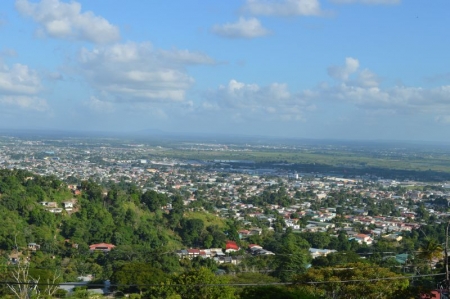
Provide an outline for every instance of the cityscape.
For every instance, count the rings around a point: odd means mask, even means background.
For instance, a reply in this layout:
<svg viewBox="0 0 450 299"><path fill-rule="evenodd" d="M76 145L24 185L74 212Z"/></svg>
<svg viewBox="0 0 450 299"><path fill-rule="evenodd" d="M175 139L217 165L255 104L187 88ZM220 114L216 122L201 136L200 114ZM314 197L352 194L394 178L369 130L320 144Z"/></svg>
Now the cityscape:
<svg viewBox="0 0 450 299"><path fill-rule="evenodd" d="M450 229L450 78L449 1L365 0L229 0L225 1L5 0L0 7L0 298L17 299L83 298L180 299L450 299L449 243Z"/></svg>
<svg viewBox="0 0 450 299"><path fill-rule="evenodd" d="M263 162L248 160L174 158L175 153L180 150L186 155L200 155L205 152L232 155L236 153L264 151L269 149L294 151L293 156L316 150L339 151L341 146L303 144L297 147L287 144L239 144L166 141L158 145L141 140L105 138L69 138L55 137L38 139L5 135L0 138L0 168L11 171L24 171L65 183L68 192L65 197L53 199L47 196L37 203L42 211L65 219L84 210L81 199L86 197L86 182L99 185L103 204L111 195L111 188L128 188L134 186L143 203L147 194L152 200L148 207L155 205L153 196L164 195L157 208L164 214L170 215L174 209L174 197L179 196L185 217L222 231L218 241L201 237L187 239L181 234L181 243L170 245L171 254L179 260L195 261L199 259L214 261L216 273L238 273L247 270L252 260L273 258L283 252L266 240L278 234L295 233L308 239L309 267L319 264L329 256L341 254L352 248L357 260L365 261L377 254L380 262L392 261L391 267L413 276L417 268L412 255L420 251L410 240L411 235L426 230L430 223L446 225L449 216L450 183L444 180L440 181L413 180L408 171L402 179L395 171L385 169L385 178L365 171L363 175L347 172L337 173L332 167L325 173L301 171L303 166L281 161ZM89 251L107 253L120 247L119 239L112 237L116 244L104 242L89 244ZM397 159L396 149L398 145L370 150L367 155L391 153L384 159ZM45 251L49 244L28 241L27 248L32 252ZM266 265L251 265L255 273L265 272L269 275L276 271ZM429 261L432 268L440 267L441 258L437 255ZM60 285L70 294L78 283ZM105 286L96 293L114 293L113 288ZM346 145L347 151L361 151L360 146ZM93 279L93 273L87 273L92 276L81 277L86 285ZM10 252L9 259L18 263L18 255ZM417 151L413 156L430 155L425 151ZM234 228L235 240L229 234L230 225ZM81 248L78 243L71 243L73 248ZM403 158L412 158L403 151ZM160 154L175 151L165 157Z"/></svg>

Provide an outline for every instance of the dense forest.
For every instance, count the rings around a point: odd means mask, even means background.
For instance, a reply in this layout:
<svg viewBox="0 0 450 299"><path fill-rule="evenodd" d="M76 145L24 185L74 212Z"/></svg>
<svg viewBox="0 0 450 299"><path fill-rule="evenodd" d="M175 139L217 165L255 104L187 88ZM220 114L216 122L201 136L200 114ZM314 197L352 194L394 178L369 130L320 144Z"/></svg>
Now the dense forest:
<svg viewBox="0 0 450 299"><path fill-rule="evenodd" d="M84 181L74 190L54 176L44 177L20 170L0 170L0 249L1 253L0 294L1 298L51 298L58 297L89 298L88 289L80 288L69 294L55 287L58 283L77 281L79 276L92 275L94 279L88 288L101 285L108 279L116 298L128 295L132 298L412 298L437 286L443 279L444 264L430 264L445 239L446 223L436 223L424 226L418 231L403 234L402 243L380 240L370 247L349 240L343 232L336 236L325 233L295 233L282 225L282 221L275 221L273 231L263 229L262 233L241 241L238 231L246 227L240 222L222 219L215 215L211 206L206 210L201 207L210 205L204 197L193 206L184 204L185 194L175 192L170 195L149 191L143 192L130 183L109 184L107 188L92 181ZM175 251L185 248L224 248L227 240L235 241L242 249L229 255L240 257L240 264L217 264L214 260L201 258L181 259ZM265 193L254 201L278 202L288 200L283 190L272 193ZM246 251L249 244L258 244L276 254L267 256L253 256ZM308 251L310 247L334 249L339 252L312 260ZM59 213L51 213L45 203L56 203L58 207L69 201L75 204L72 210ZM89 245L98 243L115 244L114 249L109 252L90 251ZM396 253L409 255L405 263L399 263L395 258ZM15 293L23 284L22 293ZM34 289L28 286L34 281ZM340 218L336 217L337 226Z"/></svg>

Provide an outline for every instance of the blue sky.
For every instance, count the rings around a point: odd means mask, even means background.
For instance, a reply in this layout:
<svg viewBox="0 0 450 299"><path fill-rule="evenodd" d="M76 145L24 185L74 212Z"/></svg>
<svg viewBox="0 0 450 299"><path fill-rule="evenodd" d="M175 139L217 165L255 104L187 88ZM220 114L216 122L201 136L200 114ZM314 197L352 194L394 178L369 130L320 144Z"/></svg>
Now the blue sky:
<svg viewBox="0 0 450 299"><path fill-rule="evenodd" d="M175 1L107 0L85 1L41 0L2 1L0 13L0 129L41 129L83 131L132 132L146 130L186 133L237 134L326 139L446 140L450 127L450 39L448 34L450 2L446 0L427 1L423 0L243 0L214 1L182 0Z"/></svg>

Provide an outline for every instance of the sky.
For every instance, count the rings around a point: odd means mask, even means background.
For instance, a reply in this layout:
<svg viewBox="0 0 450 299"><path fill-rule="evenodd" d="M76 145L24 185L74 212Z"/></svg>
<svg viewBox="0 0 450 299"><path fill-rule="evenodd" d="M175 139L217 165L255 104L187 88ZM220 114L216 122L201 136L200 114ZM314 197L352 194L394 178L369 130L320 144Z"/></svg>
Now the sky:
<svg viewBox="0 0 450 299"><path fill-rule="evenodd" d="M159 1L77 0L4 0L0 7L0 129L60 130L95 132L168 132L185 134L250 135L274 137L358 140L396 140L447 141L450 136L450 2L446 0L230 0L224 1L175 0Z"/></svg>

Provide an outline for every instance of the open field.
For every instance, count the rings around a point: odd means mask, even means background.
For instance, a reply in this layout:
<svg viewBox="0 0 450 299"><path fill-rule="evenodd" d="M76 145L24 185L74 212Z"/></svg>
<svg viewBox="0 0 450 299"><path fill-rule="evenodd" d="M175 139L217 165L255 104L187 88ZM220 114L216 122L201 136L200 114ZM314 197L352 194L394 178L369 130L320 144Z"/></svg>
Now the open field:
<svg viewBox="0 0 450 299"><path fill-rule="evenodd" d="M181 159L204 160L236 160L253 161L257 163L278 162L300 164L318 164L335 167L363 169L366 168L380 168L401 170L424 171L450 172L450 154L444 154L444 153L432 155L424 153L420 155L416 153L409 155L400 156L390 155L392 156L378 157L370 152L357 152L332 150L324 151L283 151L275 150L271 151L267 150L237 151L230 151L224 150L216 151L212 150L208 151L184 150L163 148L152 152L153 156L174 158Z"/></svg>

